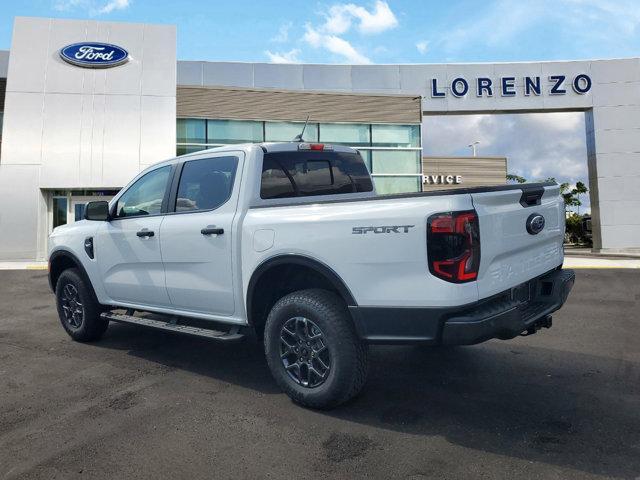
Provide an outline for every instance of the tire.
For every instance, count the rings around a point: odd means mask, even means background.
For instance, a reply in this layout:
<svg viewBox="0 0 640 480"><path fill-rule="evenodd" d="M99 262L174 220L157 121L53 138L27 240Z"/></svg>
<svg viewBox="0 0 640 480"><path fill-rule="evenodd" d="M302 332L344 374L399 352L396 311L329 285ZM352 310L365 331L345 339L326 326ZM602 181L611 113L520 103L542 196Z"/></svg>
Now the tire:
<svg viewBox="0 0 640 480"><path fill-rule="evenodd" d="M109 322L101 318L102 307L98 302L91 286L75 267L62 272L56 284L56 301L59 318L64 329L73 340L81 342L95 341L101 338L108 326Z"/></svg>
<svg viewBox="0 0 640 480"><path fill-rule="evenodd" d="M321 409L333 408L349 400L358 394L366 381L368 362L368 348L358 337L345 304L340 297L328 291L317 289L309 289L291 293L282 298L273 306L266 321L264 338L266 358L273 377L282 390L295 402L304 406ZM292 347L298 349L296 353L292 352ZM291 330L298 335L290 335Z"/></svg>

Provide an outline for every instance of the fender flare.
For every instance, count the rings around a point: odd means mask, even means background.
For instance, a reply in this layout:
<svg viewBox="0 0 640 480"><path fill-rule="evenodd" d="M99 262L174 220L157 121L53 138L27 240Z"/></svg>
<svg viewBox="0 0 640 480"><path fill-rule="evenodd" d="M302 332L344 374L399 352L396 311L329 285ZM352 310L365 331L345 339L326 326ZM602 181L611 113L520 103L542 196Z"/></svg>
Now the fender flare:
<svg viewBox="0 0 640 480"><path fill-rule="evenodd" d="M327 279L338 292L349 307L358 306L351 292L339 275L329 266L318 260L303 255L293 254L285 254L272 257L262 262L254 271L249 282L247 290L246 305L247 318L249 319L249 324L251 324L251 316L254 293L256 285L262 276L271 269L280 265L289 264L303 266L311 269L318 273Z"/></svg>
<svg viewBox="0 0 640 480"><path fill-rule="evenodd" d="M83 264L74 253L68 250L64 249L60 249L51 253L49 260L49 268L48 277L49 285L53 293L55 294L55 287L52 276L53 271L52 266L57 259L63 257L67 258L74 263L75 267L79 269L82 276L88 283L91 287L91 289L95 298L95 289L94 289L90 278Z"/></svg>

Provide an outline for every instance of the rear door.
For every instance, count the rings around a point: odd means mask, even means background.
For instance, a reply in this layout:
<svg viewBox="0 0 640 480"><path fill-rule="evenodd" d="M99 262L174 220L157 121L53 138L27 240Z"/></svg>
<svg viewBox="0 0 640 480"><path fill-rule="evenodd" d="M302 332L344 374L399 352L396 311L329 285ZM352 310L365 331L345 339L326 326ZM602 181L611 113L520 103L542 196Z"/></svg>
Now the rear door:
<svg viewBox="0 0 640 480"><path fill-rule="evenodd" d="M480 227L481 259L477 285L480 299L508 289L546 272L562 264L565 217L564 201L559 194L559 186L546 184L529 184L518 189L500 190L471 194L474 207L478 214Z"/></svg>
<svg viewBox="0 0 640 480"><path fill-rule="evenodd" d="M232 261L232 228L237 206L239 191L239 174L244 156L243 152L226 152L206 158L187 161L182 165L178 182L171 189L169 211L161 226L161 247L165 271L166 287L172 306L180 310L227 316L234 314L234 299Z"/></svg>

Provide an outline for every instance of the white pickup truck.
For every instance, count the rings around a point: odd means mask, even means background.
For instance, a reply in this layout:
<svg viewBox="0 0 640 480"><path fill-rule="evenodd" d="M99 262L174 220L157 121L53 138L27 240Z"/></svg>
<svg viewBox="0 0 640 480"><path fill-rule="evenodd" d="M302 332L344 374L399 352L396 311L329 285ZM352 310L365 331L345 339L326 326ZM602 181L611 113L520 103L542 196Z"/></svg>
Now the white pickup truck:
<svg viewBox="0 0 640 480"><path fill-rule="evenodd" d="M359 151L347 147L293 142L226 146L163 161L143 171L110 202L89 202L83 221L56 228L50 236L49 277L63 328L76 341L95 341L105 333L110 320L222 341L238 341L250 334L264 341L267 362L277 383L294 401L314 408L332 408L357 394L366 380L368 344L470 345L494 338L507 339L551 326L551 314L563 305L574 283L574 272L563 269L564 206L556 184L528 184L378 196Z"/></svg>

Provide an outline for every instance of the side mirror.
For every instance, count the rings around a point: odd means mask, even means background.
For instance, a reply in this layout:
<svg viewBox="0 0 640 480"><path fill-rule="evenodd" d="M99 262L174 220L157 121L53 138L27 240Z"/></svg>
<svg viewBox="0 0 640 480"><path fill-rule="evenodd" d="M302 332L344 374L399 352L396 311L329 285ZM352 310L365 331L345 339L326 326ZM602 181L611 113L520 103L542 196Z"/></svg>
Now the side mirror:
<svg viewBox="0 0 640 480"><path fill-rule="evenodd" d="M107 201L92 201L86 205L84 218L87 220L100 221L109 221L109 205Z"/></svg>

